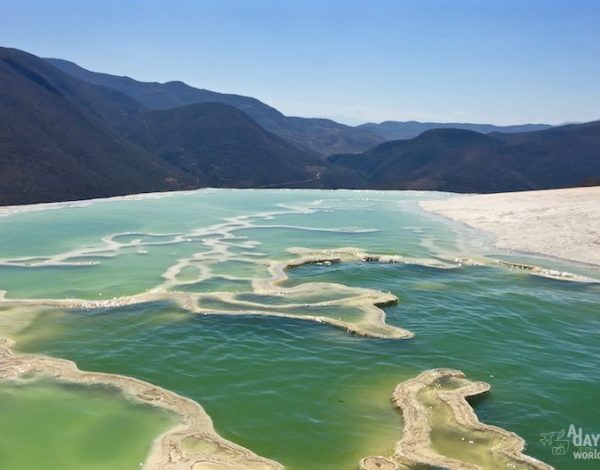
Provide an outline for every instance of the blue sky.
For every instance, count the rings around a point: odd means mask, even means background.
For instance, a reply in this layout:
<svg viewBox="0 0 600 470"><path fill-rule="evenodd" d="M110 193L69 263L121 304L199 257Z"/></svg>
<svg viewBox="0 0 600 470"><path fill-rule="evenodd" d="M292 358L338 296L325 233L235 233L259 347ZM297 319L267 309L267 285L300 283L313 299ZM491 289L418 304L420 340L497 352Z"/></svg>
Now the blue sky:
<svg viewBox="0 0 600 470"><path fill-rule="evenodd" d="M23 49L40 56L65 58L93 70L129 76L146 81L182 80L196 87L254 96L290 115L331 117L349 123L389 120L416 120L509 123L534 122L557 123L600 119L600 0L416 0L412 1L392 0L213 0L79 0L0 0L2 19L0 45Z"/></svg>

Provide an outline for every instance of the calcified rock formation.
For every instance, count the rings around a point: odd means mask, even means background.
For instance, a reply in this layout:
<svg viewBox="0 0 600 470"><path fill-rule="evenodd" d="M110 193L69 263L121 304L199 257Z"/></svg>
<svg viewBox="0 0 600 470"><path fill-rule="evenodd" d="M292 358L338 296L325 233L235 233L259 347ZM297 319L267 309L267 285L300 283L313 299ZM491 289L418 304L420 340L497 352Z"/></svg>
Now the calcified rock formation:
<svg viewBox="0 0 600 470"><path fill-rule="evenodd" d="M177 290L184 286L203 281L212 277L210 270L213 262L228 261L230 257L205 260L203 254L180 260L163 274L164 283L145 293L103 300L67 299L7 299L4 291L0 291L0 305L7 307L27 306L89 309L115 307L162 300L171 301L191 313L231 315L261 315L291 318L329 324L361 336L397 339L413 338L413 333L405 329L387 324L383 308L395 304L398 298L390 293L368 288L349 287L342 284L307 282L294 287L283 288L282 284L288 279L287 270L309 264L330 264L344 262L366 262L423 264L442 269L452 268L456 266L436 260L425 260L394 256L370 254L355 248L344 248L332 250L307 250L296 248L289 250L298 257L286 262L267 261L265 267L269 277L249 279L229 277L234 280L252 281L252 290L248 292L220 292L200 293ZM180 281L179 276L184 269L191 266L198 270L198 276L192 280ZM68 259L61 259L61 263L69 263ZM257 260L246 260L257 264Z"/></svg>
<svg viewBox="0 0 600 470"><path fill-rule="evenodd" d="M407 339L415 336L411 331L387 324L384 308L398 302L397 297L390 293L368 288L350 287L337 283L308 282L292 287L282 287L288 279L288 270L311 264L364 263L387 263L420 265L440 269L452 269L467 265L501 265L516 270L525 270L532 274L571 280L589 280L532 266L503 262L457 258L451 261L434 258L417 258L394 255L372 254L358 248L348 247L325 250L312 250L300 248L287 249L296 257L286 261L264 260L241 256L229 251L232 246L252 246L251 240L234 244L228 237L227 241L210 239L206 243L212 247L211 251L198 253L189 258L180 259L162 274L164 281L147 292L104 300L66 299L7 299L5 291L0 290L0 304L8 307L23 306L89 309L117 307L148 302L167 300L192 313L231 315L259 315L290 318L333 325L355 335L393 339ZM51 265L82 265L98 263L80 260L91 255L95 257L114 257L124 248L177 244L195 235L167 235L127 233L105 237L103 246L71 252L46 258L11 260L0 260L0 264L13 265L32 268ZM186 287L215 277L231 281L245 281L251 283L252 290L245 292L226 292L218 291L207 293L185 291ZM265 270L269 277L241 277L212 273L213 266L231 261L251 263ZM181 274L191 267L198 274L190 279L182 279ZM116 241L120 237L144 237L153 241L129 240L123 243Z"/></svg>
<svg viewBox="0 0 600 470"><path fill-rule="evenodd" d="M393 294L372 289L351 287L336 283L309 282L293 287L283 288L282 284L288 280L287 270L310 264L333 264L347 262L412 263L426 264L427 260L418 260L397 256L372 255L355 248L343 248L331 250L307 250L299 248L287 250L299 257L283 262L273 262L268 265L269 278L252 280L253 295L223 292L197 295L198 308L201 312L226 314L245 313L260 315L279 316L325 323L340 327L351 333L363 336L399 339L411 338L415 335L406 329L386 324L383 308L397 303L398 299ZM320 313L332 309L347 315L343 318ZM430 260L429 264L441 268L453 267L444 263Z"/></svg>
<svg viewBox="0 0 600 470"><path fill-rule="evenodd" d="M395 470L428 467L454 469L479 470L504 469L508 468L521 469L551 470L552 467L536 459L523 454L525 443L523 439L515 434L498 427L481 423L466 399L487 393L490 388L489 384L482 382L474 382L467 380L462 372L450 369L434 369L423 373L413 379L400 383L396 388L392 396L393 405L401 411L404 422L403 438L395 445L395 452L390 456L373 456L362 459L359 466L363 470ZM450 450L453 455L443 455L437 450L440 446ZM440 440L444 441L448 444L444 447ZM431 438L435 434L435 443Z"/></svg>
<svg viewBox="0 0 600 470"><path fill-rule="evenodd" d="M600 266L600 250L598 250L598 239L600 235L600 187L562 189L462 196L442 200L422 201L419 205L425 209L463 223L471 227L491 233L496 237L495 243L497 247L524 252L536 253L578 262Z"/></svg>
<svg viewBox="0 0 600 470"><path fill-rule="evenodd" d="M150 405L172 412L180 417L180 423L156 439L144 465L144 469L149 470L282 470L282 466L276 462L263 458L244 448L224 439L217 434L210 418L199 404L167 390L133 378L111 374L80 371L74 363L67 360L35 355L15 354L11 351L12 342L0 337L0 380L31 380L39 378L50 378L59 382L92 386L105 386L114 388L133 401Z"/></svg>

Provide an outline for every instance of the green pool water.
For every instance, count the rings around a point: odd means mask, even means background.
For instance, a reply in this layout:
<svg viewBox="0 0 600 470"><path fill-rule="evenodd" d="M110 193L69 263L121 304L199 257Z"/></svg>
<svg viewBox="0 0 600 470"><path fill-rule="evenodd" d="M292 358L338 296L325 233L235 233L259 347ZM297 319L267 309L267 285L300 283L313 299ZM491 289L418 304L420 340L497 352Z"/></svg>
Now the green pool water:
<svg viewBox="0 0 600 470"><path fill-rule="evenodd" d="M0 468L7 470L40 469L120 469L124 470L138 468L145 459L153 439L175 423L175 418L153 408L135 405L113 391L101 388L59 384L48 381L42 381L37 383L21 384L11 383L0 385Z"/></svg>
<svg viewBox="0 0 600 470"><path fill-rule="evenodd" d="M400 416L392 409L389 398L396 384L431 368L448 367L463 370L469 379L490 382L493 391L474 405L481 420L514 431L527 441L527 453L560 468L597 468L596 462L574 461L572 455L556 456L540 440L541 434L566 429L571 423L591 433L600 432L600 410L597 406L600 350L599 284L558 281L493 266L467 266L444 269L412 264L347 263L292 268L282 290L314 281L390 292L398 297L398 304L385 309L388 323L416 333L410 341L355 337L336 327L308 321L252 315L241 316L192 314L165 300L114 308L48 308L27 327L13 335L18 350L74 359L81 369L123 374L146 380L199 401L213 419L220 435L293 469L356 469L360 457L390 452L403 431ZM116 240L127 244L137 237L126 233L171 234L167 237L146 239L168 243L123 247L96 265L0 266L0 286L8 298L107 298L160 289L166 269L201 252L190 264L209 270L206 278L194 280L195 271L185 268L178 279L188 284L169 286L168 290L238 293L240 301L261 302L250 286L253 279L268 277L266 261L294 258L287 248L330 249L351 246L371 252L431 259L450 253L485 252L484 242L442 220L419 212L418 200L446 196L434 193L398 192L206 190L154 199L102 201L86 206L14 214L0 219L0 257L13 263L25 256L43 257L79 250L99 249L101 238L122 233ZM308 295L304 306L295 305L293 313L306 314L327 310ZM263 312L277 312L283 301L279 298L265 299ZM327 306L330 317L355 316L353 310ZM19 426L24 437L34 417ZM36 419L52 415L41 407ZM78 227L77 221L90 220L90 227ZM330 298L338 299L340 291L332 287ZM64 452L77 452L70 444Z"/></svg>

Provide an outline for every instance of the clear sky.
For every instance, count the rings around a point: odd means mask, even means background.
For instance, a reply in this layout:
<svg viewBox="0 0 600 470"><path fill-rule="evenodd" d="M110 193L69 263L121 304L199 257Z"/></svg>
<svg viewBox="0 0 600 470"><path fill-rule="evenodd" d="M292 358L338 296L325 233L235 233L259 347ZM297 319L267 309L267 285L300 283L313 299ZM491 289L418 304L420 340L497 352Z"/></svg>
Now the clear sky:
<svg viewBox="0 0 600 470"><path fill-rule="evenodd" d="M92 70L128 76L145 81L181 80L197 87L258 97L289 115L331 117L347 123L389 120L416 120L509 123L536 122L557 123L600 119L600 0L222 0L0 0L0 45L22 49L40 56L66 58Z"/></svg>

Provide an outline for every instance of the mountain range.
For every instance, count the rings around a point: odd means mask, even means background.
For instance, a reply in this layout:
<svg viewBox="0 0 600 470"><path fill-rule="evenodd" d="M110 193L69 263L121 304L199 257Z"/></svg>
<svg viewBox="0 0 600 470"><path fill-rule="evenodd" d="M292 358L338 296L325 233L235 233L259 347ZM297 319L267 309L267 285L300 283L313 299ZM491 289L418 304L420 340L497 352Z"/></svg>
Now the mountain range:
<svg viewBox="0 0 600 470"><path fill-rule="evenodd" d="M133 98L151 110L163 110L196 103L217 102L233 106L245 113L265 129L287 140L302 149L306 149L322 155L345 152L359 152L384 141L383 137L366 129L355 128L326 119L287 117L274 108L254 98L232 94L226 94L192 87L180 81L174 81L163 83L137 81L130 78L89 71L71 62L59 59L45 59L51 64L68 74L92 84L99 85L118 91Z"/></svg>
<svg viewBox="0 0 600 470"><path fill-rule="evenodd" d="M152 111L128 96L108 88L84 82L61 71L40 58L17 50L2 48L0 55L0 204L34 203L128 194L138 192L189 189L208 185L215 186L253 187L261 185L286 186L290 180L301 181L314 179L324 161L314 153L302 150L265 130L236 108L222 103L203 103L159 111Z"/></svg>
<svg viewBox="0 0 600 470"><path fill-rule="evenodd" d="M299 187L324 188L433 189L463 192L507 191L595 184L600 181L600 122L554 127L536 124L504 128L482 124L454 124L388 122L351 127L330 120L288 117L257 99L193 88L181 82L149 83L85 70L75 64L57 59L43 59L16 49L0 48L0 205L56 201L202 187Z"/></svg>
<svg viewBox="0 0 600 470"><path fill-rule="evenodd" d="M379 123L367 123L356 127L366 130L378 135L386 141L395 140L408 139L416 137L426 131L435 129L448 128L467 130L488 134L493 132L512 133L527 132L547 129L553 127L546 124L530 124L499 126L488 124L458 123L441 123L410 121L403 122L395 121L386 121Z"/></svg>
<svg viewBox="0 0 600 470"><path fill-rule="evenodd" d="M129 143L111 131L106 122L125 122L131 114L139 113L139 104L126 96L70 78L44 61L25 53L8 49L0 49L0 204L34 203L126 194L141 191L158 191L191 187L192 181L187 174L156 156Z"/></svg>
<svg viewBox="0 0 600 470"><path fill-rule="evenodd" d="M92 84L100 85L126 94L152 110L173 108L194 103L219 102L231 105L241 110L267 130L302 148L309 149L321 155L328 155L336 153L358 153L385 141L412 138L427 130L442 128L454 128L477 131L482 133L501 132L522 132L546 129L552 126L545 124L533 124L502 126L487 124L457 123L433 123L386 121L378 124L370 123L352 127L328 119L293 117L286 116L274 108L254 98L232 94L226 94L192 87L180 81L173 81L165 83L141 82L130 78L89 71L71 62L60 59L45 59L50 63L64 72Z"/></svg>
<svg viewBox="0 0 600 470"><path fill-rule="evenodd" d="M331 162L364 175L367 179L367 186L376 189L414 189L462 192L498 192L557 188L592 184L600 179L600 120L590 123L564 126L538 131L519 133L498 133L484 134L473 131L458 129L435 129L427 131L412 139L392 141L381 144L361 154L332 155L328 158Z"/></svg>

